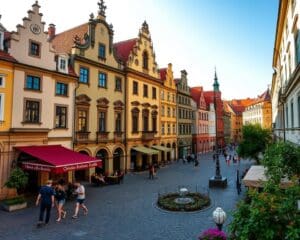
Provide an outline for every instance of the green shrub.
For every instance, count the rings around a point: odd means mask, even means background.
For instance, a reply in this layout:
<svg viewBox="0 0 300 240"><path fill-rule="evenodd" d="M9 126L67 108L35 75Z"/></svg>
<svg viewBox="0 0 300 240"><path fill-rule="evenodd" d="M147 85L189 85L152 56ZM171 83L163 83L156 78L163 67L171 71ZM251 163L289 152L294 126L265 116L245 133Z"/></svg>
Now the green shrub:
<svg viewBox="0 0 300 240"><path fill-rule="evenodd" d="M3 200L3 203L6 205L10 205L8 206L12 205L21 204L25 202L26 202L25 198L21 196L20 196L10 199Z"/></svg>
<svg viewBox="0 0 300 240"><path fill-rule="evenodd" d="M6 187L11 188L16 188L18 190L23 188L27 185L28 181L28 174L23 171L23 170L19 168L14 168L16 169L13 169L10 176L8 180L5 184Z"/></svg>

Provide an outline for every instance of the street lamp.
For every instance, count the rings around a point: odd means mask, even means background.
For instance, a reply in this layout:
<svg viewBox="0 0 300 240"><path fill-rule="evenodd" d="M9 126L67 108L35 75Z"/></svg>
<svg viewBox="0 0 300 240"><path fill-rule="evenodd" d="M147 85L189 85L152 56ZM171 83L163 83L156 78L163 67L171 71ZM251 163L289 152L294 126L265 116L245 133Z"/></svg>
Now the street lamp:
<svg viewBox="0 0 300 240"><path fill-rule="evenodd" d="M226 219L226 214L224 210L222 208L218 207L217 207L213 213L213 217L214 221L215 222L217 226L220 231L222 230L222 226L224 223Z"/></svg>

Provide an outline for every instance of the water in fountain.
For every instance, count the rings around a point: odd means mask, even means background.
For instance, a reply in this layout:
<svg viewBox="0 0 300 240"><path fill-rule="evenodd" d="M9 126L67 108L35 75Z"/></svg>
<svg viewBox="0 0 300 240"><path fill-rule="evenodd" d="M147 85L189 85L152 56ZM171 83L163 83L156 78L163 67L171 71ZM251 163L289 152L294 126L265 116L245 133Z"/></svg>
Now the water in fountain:
<svg viewBox="0 0 300 240"><path fill-rule="evenodd" d="M194 199L190 197L186 197L187 193L188 193L188 189L186 188L180 188L179 193L180 197L176 198L174 201L175 203L184 205L189 204L194 202Z"/></svg>

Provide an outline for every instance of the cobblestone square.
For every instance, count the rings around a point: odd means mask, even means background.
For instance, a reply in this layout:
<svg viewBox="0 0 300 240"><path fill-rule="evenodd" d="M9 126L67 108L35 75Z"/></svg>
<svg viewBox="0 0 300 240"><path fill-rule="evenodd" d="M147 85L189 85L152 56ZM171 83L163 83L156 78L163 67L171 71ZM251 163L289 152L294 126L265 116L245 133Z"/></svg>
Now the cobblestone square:
<svg viewBox="0 0 300 240"><path fill-rule="evenodd" d="M55 222L57 212L53 209L49 225L41 228L36 228L39 207L30 206L27 209L12 213L0 211L0 219L2 223L0 227L0 240L31 240L46 239L50 240L69 239L113 240L118 239L127 240L149 240L172 239L180 240L195 239L203 230L214 226L212 215L213 210L218 206L222 207L229 216L225 224L225 230L230 218L230 212L242 196L238 196L235 185L236 169L240 169L240 173L252 163L242 160L240 165L234 164L227 166L223 157L220 159L222 175L228 177L228 187L224 189L210 189L210 195L212 199L212 206L208 209L200 212L190 213L174 213L162 211L155 206L158 192L165 188L174 188L181 185L208 187L208 178L214 175L215 167L211 154L206 154L201 157L199 167L194 167L192 163L188 164L176 162L159 169L156 180L148 180L148 172L136 173L130 173L126 175L124 184L101 187L96 187L86 184L87 198L86 203L89 209L89 213L86 217L81 214L78 219L72 219L74 201L67 202L66 207L68 213L66 219L59 223Z"/></svg>

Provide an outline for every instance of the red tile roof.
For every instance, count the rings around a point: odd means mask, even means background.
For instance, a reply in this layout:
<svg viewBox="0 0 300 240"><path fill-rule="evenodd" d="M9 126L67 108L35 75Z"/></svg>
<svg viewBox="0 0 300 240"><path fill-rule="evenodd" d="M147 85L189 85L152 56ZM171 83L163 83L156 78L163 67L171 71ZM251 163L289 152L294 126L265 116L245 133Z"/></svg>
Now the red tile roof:
<svg viewBox="0 0 300 240"><path fill-rule="evenodd" d="M136 43L138 39L136 38L132 39L131 39L119 42L114 44L114 48L116 51L117 56L119 59L120 60L124 62L124 63L128 61L128 59L129 55Z"/></svg>
<svg viewBox="0 0 300 240"><path fill-rule="evenodd" d="M162 80L166 80L167 70L167 68L161 68L163 69L159 69L160 75L160 79Z"/></svg>
<svg viewBox="0 0 300 240"><path fill-rule="evenodd" d="M204 92L204 97L207 104L209 105L210 103L214 103L214 93L215 95L214 91L204 91L203 94Z"/></svg>
<svg viewBox="0 0 300 240"><path fill-rule="evenodd" d="M63 32L56 35L55 36L51 41L54 48L57 53L70 53L72 48L74 44L74 37L77 36L83 41L84 37L85 34L88 33L88 28L89 24L87 23L81 25Z"/></svg>
<svg viewBox="0 0 300 240"><path fill-rule="evenodd" d="M203 89L202 87L192 87L191 89L190 87L190 92L192 99L196 102L198 107L199 107L200 103L200 101L201 93Z"/></svg>
<svg viewBox="0 0 300 240"><path fill-rule="evenodd" d="M0 60L3 60L13 62L17 62L17 60L8 53L0 50Z"/></svg>

